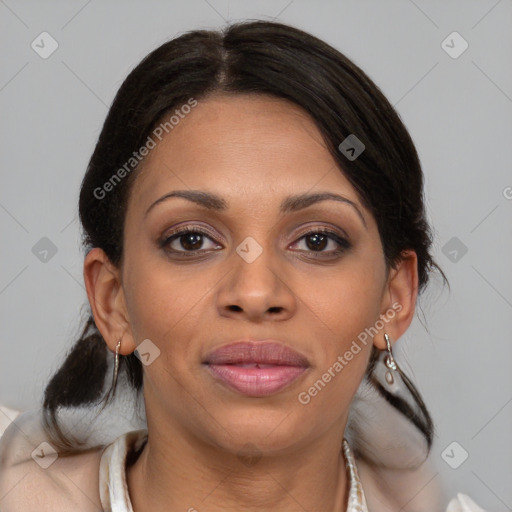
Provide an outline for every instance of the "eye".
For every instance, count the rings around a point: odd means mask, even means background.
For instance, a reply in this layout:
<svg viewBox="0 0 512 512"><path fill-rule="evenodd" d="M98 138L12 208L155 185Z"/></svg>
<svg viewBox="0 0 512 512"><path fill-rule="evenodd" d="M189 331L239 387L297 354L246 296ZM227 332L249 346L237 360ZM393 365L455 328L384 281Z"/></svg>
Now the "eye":
<svg viewBox="0 0 512 512"><path fill-rule="evenodd" d="M339 254L345 251L351 247L351 244L344 238L335 232L321 228L317 228L304 233L299 239L300 242L303 238L306 249L298 249L307 252L319 253L321 255L325 254L326 256ZM325 251L330 242L333 249ZM296 245L299 242L295 242ZM315 255L314 257L319 257Z"/></svg>
<svg viewBox="0 0 512 512"><path fill-rule="evenodd" d="M193 226L187 226L187 227L176 232L165 238L160 242L160 246L170 252L179 253L186 256L188 252L191 256L201 250L209 250L213 248L204 248L204 239L206 238L213 242L212 236L206 231L201 228Z"/></svg>
<svg viewBox="0 0 512 512"><path fill-rule="evenodd" d="M172 233L159 242L160 247L171 253L178 254L185 257L197 255L200 252L206 252L223 247L215 243L211 234L202 228L197 226L188 226L178 231ZM304 238L306 249L297 249L301 252L313 253L314 257L326 257L339 255L351 247L351 245L345 238L333 231L322 228L316 228L303 234L292 246L297 244ZM204 246L205 238L215 245L209 248ZM330 250L324 250L330 245L335 246Z"/></svg>

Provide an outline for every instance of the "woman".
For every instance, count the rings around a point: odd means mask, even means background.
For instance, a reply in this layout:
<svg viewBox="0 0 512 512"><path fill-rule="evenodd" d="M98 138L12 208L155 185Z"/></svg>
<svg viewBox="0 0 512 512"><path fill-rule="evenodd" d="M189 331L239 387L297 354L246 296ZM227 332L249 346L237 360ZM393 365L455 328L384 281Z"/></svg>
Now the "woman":
<svg viewBox="0 0 512 512"><path fill-rule="evenodd" d="M48 510L179 511L263 510L292 511L482 510L462 494L447 505L434 485L424 487L433 432L432 420L420 396L393 357L392 346L413 320L417 298L436 266L430 254L431 236L423 205L423 178L418 156L406 128L375 84L345 56L312 35L282 24L259 21L232 25L221 32L193 31L153 50L126 78L111 107L82 184L79 208L86 250L84 276L91 311L79 340L46 388L42 416L22 415L8 428L1 441L2 465L0 491L2 510ZM109 389L105 378L111 370L114 378Z"/></svg>

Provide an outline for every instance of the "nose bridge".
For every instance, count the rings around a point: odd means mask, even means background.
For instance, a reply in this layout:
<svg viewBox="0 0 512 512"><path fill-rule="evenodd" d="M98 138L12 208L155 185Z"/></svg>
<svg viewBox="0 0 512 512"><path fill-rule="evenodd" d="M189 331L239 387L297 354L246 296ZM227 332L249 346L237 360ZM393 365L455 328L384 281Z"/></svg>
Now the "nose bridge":
<svg viewBox="0 0 512 512"><path fill-rule="evenodd" d="M236 248L233 255L233 267L235 283L240 287L253 295L261 295L267 293L275 294L276 280L275 270L276 264L276 257L272 243L267 237L264 241L263 236L261 232L257 238L250 236L245 237L242 241Z"/></svg>
<svg viewBox="0 0 512 512"><path fill-rule="evenodd" d="M271 308L276 308L290 310L293 305L293 298L289 288L285 285L286 280L284 275L280 275L282 267L279 263L279 259L275 252L275 247L270 237L261 230L253 236L248 235L238 244L230 257L231 272L223 283L219 296L219 307L232 309L234 306L252 316L264 314Z"/></svg>
<svg viewBox="0 0 512 512"><path fill-rule="evenodd" d="M248 203L246 213L240 213L236 230L238 240L235 241L236 245L233 255L235 265L239 264L245 271L256 263L256 268L263 264L271 268L276 262L276 245L274 240L275 234L275 230L273 225L275 221L270 212L261 205L252 205ZM247 215L247 211L251 211L250 217L243 215ZM242 261L238 262L237 257ZM241 264L245 262L245 266Z"/></svg>

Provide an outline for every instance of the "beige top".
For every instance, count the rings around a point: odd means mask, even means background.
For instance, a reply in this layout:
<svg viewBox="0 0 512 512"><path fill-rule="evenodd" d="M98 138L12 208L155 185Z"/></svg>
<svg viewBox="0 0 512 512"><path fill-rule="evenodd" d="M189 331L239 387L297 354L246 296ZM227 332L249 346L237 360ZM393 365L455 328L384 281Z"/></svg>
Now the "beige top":
<svg viewBox="0 0 512 512"><path fill-rule="evenodd" d="M142 429L129 432L119 437L111 444L107 446L103 452L100 462L99 474L100 490L100 499L104 512L133 512L126 480L126 464L128 456L137 456L147 441L147 429ZM343 439L343 452L349 485L348 507L345 512L368 512L368 508L354 456L347 441ZM446 512L486 512L465 494L458 493L456 498L452 499L448 505Z"/></svg>
<svg viewBox="0 0 512 512"><path fill-rule="evenodd" d="M133 512L126 481L126 467L132 457L136 457L147 441L147 429L128 431L105 445L104 449L69 457L51 457L40 459L38 454L47 449L43 443L47 441L47 436L41 426L39 410L9 417L10 425L4 432L0 431L0 511L5 512L21 512L37 510L41 512L68 512L72 510L83 512L98 512L102 507L105 512ZM469 497L459 492L445 507L438 501L437 490L421 492L420 500L411 501L406 491L418 487L425 488L424 482L433 480L429 472L405 472L374 468L360 459L356 462L348 443L343 439L343 451L349 484L348 512L395 512L399 510L430 512L486 512ZM366 496L360 483L364 482Z"/></svg>
<svg viewBox="0 0 512 512"><path fill-rule="evenodd" d="M105 512L133 512L126 480L126 458L131 454L135 455L142 450L147 440L147 430L143 429L126 433L121 436L104 450L100 463L100 497L102 506ZM347 441L343 438L343 451L349 484L348 508L346 512L368 512L366 501L353 455Z"/></svg>

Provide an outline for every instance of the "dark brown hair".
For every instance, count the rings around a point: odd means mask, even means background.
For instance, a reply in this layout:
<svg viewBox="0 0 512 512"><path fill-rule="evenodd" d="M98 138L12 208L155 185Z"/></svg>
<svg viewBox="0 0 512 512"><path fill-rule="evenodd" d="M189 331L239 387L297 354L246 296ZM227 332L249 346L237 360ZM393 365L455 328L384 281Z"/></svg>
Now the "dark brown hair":
<svg viewBox="0 0 512 512"><path fill-rule="evenodd" d="M376 220L388 268L400 261L402 250L413 249L418 257L419 290L423 289L435 264L430 253L432 238L424 208L422 171L417 153L409 134L397 113L373 81L347 57L321 40L303 31L283 24L264 21L234 23L219 31L194 30L162 44L148 55L130 72L117 93L109 111L82 182L79 203L79 213L83 231L83 244L86 249L101 247L113 264L121 265L123 256L123 231L127 201L137 173L137 166L114 186L105 198L98 198L97 192L142 146L163 117L193 98L199 101L214 93L237 94L250 93L265 94L290 101L304 109L315 122L336 162ZM107 365L107 347L89 312L81 334L62 365L46 387L43 408L46 427L59 447L71 451L79 449L60 431L55 415L60 406L72 407L105 401L102 395ZM141 390L143 383L142 365L134 354L120 357L119 371L126 371L133 390ZM365 148L358 158L351 160L337 148L352 133L363 143ZM432 422L422 401L422 419L413 419L431 444ZM376 360L375 348L369 369Z"/></svg>

